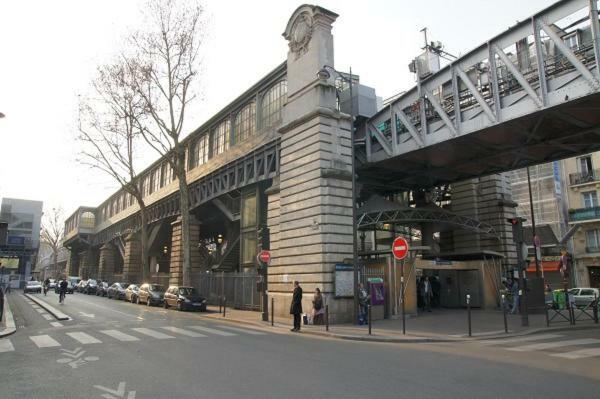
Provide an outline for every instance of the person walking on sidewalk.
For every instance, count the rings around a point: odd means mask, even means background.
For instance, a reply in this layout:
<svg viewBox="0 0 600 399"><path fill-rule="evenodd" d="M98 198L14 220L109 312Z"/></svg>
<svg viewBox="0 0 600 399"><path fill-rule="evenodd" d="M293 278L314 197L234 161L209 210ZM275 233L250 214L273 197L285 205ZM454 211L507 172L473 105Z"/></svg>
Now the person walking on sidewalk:
<svg viewBox="0 0 600 399"><path fill-rule="evenodd" d="M324 314L323 297L319 288L316 288L312 303L313 303L313 325L323 325L324 323L323 318L324 320Z"/></svg>
<svg viewBox="0 0 600 399"><path fill-rule="evenodd" d="M513 303L512 308L510 312L511 314L515 314L518 312L519 308L519 285L517 280L513 279L511 281L510 291L512 296Z"/></svg>
<svg viewBox="0 0 600 399"><path fill-rule="evenodd" d="M292 314L294 319L294 328L291 329L292 332L299 332L301 327L301 315L303 311L302 308L302 297L303 293L298 281L294 281L294 287L292 300L290 310L290 314Z"/></svg>
<svg viewBox="0 0 600 399"><path fill-rule="evenodd" d="M424 279L422 290L423 300L423 307L425 311L431 312L431 299L433 295L432 288L428 275Z"/></svg>

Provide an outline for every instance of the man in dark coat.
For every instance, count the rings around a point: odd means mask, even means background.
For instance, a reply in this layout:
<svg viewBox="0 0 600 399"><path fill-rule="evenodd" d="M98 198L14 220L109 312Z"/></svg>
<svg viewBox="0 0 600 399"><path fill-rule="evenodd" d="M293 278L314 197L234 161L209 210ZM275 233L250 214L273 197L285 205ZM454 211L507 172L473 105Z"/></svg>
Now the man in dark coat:
<svg viewBox="0 0 600 399"><path fill-rule="evenodd" d="M303 293L298 281L294 281L294 287L292 300L290 310L290 314L292 314L294 318L294 328L290 331L296 332L300 331L301 323L301 315L303 311L302 308L302 297Z"/></svg>

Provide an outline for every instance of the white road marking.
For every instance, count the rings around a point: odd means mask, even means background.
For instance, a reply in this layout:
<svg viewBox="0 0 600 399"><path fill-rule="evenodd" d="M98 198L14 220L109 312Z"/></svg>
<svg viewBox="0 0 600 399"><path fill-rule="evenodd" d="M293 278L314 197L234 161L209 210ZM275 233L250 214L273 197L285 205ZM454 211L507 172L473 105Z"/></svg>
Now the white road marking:
<svg viewBox="0 0 600 399"><path fill-rule="evenodd" d="M569 359L579 359L583 358L600 356L600 348L587 348L589 349L584 349L563 353L551 354L551 356L559 357Z"/></svg>
<svg viewBox="0 0 600 399"><path fill-rule="evenodd" d="M41 308L38 308L34 310L38 311L37 312L41 314L41 313L45 313L46 312L45 310Z"/></svg>
<svg viewBox="0 0 600 399"><path fill-rule="evenodd" d="M46 313L42 313L41 316L45 319L49 321L49 320L53 320L54 318L50 315Z"/></svg>
<svg viewBox="0 0 600 399"><path fill-rule="evenodd" d="M156 331L146 328L132 328L132 330L140 333L146 335L159 339L170 339L175 338L175 337Z"/></svg>
<svg viewBox="0 0 600 399"><path fill-rule="evenodd" d="M133 341L139 341L139 338L123 333L117 330L101 330L100 332L104 334L114 338L120 341L128 342Z"/></svg>
<svg viewBox="0 0 600 399"><path fill-rule="evenodd" d="M28 337L39 347L37 348L55 347L60 346L62 345L48 335L40 335L38 336L32 336Z"/></svg>
<svg viewBox="0 0 600 399"><path fill-rule="evenodd" d="M255 330L245 329L227 326L221 325L219 327L234 331L251 335L264 335L267 333L260 332Z"/></svg>
<svg viewBox="0 0 600 399"><path fill-rule="evenodd" d="M483 345L495 345L515 343L541 340L559 338L563 337L563 335L553 334L540 334L536 335L530 335L522 337L513 338L505 339L498 339L478 342L478 344Z"/></svg>
<svg viewBox="0 0 600 399"><path fill-rule="evenodd" d="M236 336L237 334L232 333L215 329L207 327L201 326L188 326L189 328L209 333L222 336Z"/></svg>
<svg viewBox="0 0 600 399"><path fill-rule="evenodd" d="M206 335L201 334L191 331L171 326L167 326L165 327L161 327L161 328L169 331L175 333L191 337L206 337Z"/></svg>
<svg viewBox="0 0 600 399"><path fill-rule="evenodd" d="M0 339L0 353L14 351L14 347L9 339Z"/></svg>
<svg viewBox="0 0 600 399"><path fill-rule="evenodd" d="M32 307L35 309L41 309L41 307L39 305L35 304L34 305L32 301Z"/></svg>
<svg viewBox="0 0 600 399"><path fill-rule="evenodd" d="M101 343L103 342L99 340L92 336L82 332L68 332L67 335L74 339L83 344L90 344Z"/></svg>
<svg viewBox="0 0 600 399"><path fill-rule="evenodd" d="M63 324L59 322L51 322L50 325L52 325L54 327L63 327Z"/></svg>
<svg viewBox="0 0 600 399"><path fill-rule="evenodd" d="M540 350L557 348L569 346L596 344L600 343L600 340L596 339L587 338L585 339L580 339L559 341L533 344L518 347L508 348L505 349L512 351L517 351L521 352L528 351Z"/></svg>

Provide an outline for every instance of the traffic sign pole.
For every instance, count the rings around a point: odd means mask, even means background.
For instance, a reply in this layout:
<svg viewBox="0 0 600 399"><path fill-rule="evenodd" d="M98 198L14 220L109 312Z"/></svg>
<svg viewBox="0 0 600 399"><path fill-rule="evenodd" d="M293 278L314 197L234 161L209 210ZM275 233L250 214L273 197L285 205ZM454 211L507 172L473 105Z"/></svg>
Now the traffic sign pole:
<svg viewBox="0 0 600 399"><path fill-rule="evenodd" d="M409 247L408 243L404 237L398 237L394 239L392 246L392 253L395 260L401 260L401 266L400 275L401 283L400 281L401 286L400 299L401 303L402 325L403 334L406 334L405 321L405 290L404 271L405 259L409 251Z"/></svg>

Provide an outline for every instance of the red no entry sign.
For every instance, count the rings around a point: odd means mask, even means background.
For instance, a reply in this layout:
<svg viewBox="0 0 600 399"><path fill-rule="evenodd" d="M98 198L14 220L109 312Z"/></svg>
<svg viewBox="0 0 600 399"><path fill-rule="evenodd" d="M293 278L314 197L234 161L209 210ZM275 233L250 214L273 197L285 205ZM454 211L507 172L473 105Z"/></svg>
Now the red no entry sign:
<svg viewBox="0 0 600 399"><path fill-rule="evenodd" d="M405 258L408 252L409 248L409 247L408 243L405 238L401 237L397 237L393 242L392 247L392 251L393 255L397 260L401 260Z"/></svg>
<svg viewBox="0 0 600 399"><path fill-rule="evenodd" d="M259 254L258 256L260 261L267 265L270 263L271 257L270 251L266 250L262 250Z"/></svg>

